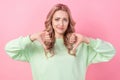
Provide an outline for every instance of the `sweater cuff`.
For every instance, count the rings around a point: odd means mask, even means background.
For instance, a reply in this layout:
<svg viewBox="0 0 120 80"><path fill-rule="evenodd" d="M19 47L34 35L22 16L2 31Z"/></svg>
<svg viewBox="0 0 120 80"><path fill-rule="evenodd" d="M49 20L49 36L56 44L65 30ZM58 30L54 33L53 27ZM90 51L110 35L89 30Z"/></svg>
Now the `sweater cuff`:
<svg viewBox="0 0 120 80"><path fill-rule="evenodd" d="M30 36L28 35L25 37L20 37L19 40L19 44L23 49L28 45L32 43L31 39L30 41Z"/></svg>
<svg viewBox="0 0 120 80"><path fill-rule="evenodd" d="M30 39L30 35L27 35L26 38L26 42L27 44L32 43L32 40Z"/></svg>
<svg viewBox="0 0 120 80"><path fill-rule="evenodd" d="M88 45L89 46L95 49L98 48L102 41L103 40L97 39L99 38L96 39L90 38L90 41Z"/></svg>

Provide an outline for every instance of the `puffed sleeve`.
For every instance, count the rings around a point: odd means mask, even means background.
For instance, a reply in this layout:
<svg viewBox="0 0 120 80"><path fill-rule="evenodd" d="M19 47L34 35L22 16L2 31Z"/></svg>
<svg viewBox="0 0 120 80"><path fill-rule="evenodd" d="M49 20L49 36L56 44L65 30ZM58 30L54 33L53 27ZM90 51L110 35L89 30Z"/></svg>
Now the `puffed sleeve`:
<svg viewBox="0 0 120 80"><path fill-rule="evenodd" d="M24 61L29 62L29 55L30 49L32 42L33 41L31 41L29 36L23 37L22 36L16 39L12 40L6 44L5 49L6 53L12 58L16 60Z"/></svg>
<svg viewBox="0 0 120 80"><path fill-rule="evenodd" d="M106 41L104 41L100 39L94 39L90 38L90 42L87 46L87 65L94 63L105 62L106 62L112 59L115 54L115 49L112 44Z"/></svg>

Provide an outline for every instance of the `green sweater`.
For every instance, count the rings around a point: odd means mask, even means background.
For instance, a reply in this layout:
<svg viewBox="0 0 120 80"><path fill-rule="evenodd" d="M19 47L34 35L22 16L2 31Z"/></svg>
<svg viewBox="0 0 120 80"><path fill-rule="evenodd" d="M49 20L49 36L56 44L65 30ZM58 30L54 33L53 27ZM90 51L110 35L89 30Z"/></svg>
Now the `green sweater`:
<svg viewBox="0 0 120 80"><path fill-rule="evenodd" d="M30 36L25 36L27 37L20 37L17 39L11 41L6 45L5 49L8 55L14 59L16 60L25 61L29 62L31 66L33 76L33 80L85 80L85 76L88 65L93 64L91 63L105 62L109 61L114 56L115 52L115 50L113 46L109 43L99 39L94 39L90 38L90 42L89 44L83 43L79 44L79 45L77 48L76 56L71 56L73 55L68 54L67 49L64 44L63 39L56 39L55 45L55 54L53 57L47 58L46 58L43 46L41 44L39 41L36 41L32 42L29 37Z"/></svg>

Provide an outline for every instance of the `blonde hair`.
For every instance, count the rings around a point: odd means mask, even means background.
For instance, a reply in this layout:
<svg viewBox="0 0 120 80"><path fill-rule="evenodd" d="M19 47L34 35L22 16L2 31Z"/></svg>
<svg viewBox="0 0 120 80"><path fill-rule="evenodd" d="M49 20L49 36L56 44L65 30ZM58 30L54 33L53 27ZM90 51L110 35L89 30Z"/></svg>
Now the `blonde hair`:
<svg viewBox="0 0 120 80"><path fill-rule="evenodd" d="M52 19L55 12L59 10L62 10L67 12L69 19L68 27L64 34L63 40L64 38L64 44L68 50L69 55L70 54L70 50L72 50L72 48L73 48L71 43L69 43L69 40L71 39L69 39L71 35L71 33L74 33L75 32L74 25L75 27L75 23L71 15L70 9L66 6L68 5L60 4L56 4L49 12L46 18L45 25L45 31L49 32L50 33L51 41L52 42L44 42L47 47L48 51L49 49L50 54L54 54L52 55L56 54L54 53L54 49L52 48L54 48L55 38L55 34L54 30L52 26ZM70 55L76 55L74 54L76 53L72 54ZM47 52L44 53L47 55Z"/></svg>

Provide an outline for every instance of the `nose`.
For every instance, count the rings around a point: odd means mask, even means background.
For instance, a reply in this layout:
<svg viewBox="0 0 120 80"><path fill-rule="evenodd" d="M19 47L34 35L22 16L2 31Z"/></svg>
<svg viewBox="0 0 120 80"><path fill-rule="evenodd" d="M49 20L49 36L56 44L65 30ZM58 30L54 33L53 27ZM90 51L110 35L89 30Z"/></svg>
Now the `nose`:
<svg viewBox="0 0 120 80"><path fill-rule="evenodd" d="M64 25L63 21L61 20L60 19L59 25L62 26Z"/></svg>

